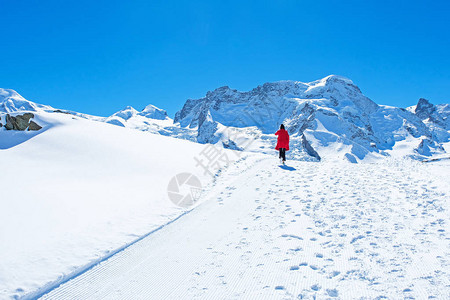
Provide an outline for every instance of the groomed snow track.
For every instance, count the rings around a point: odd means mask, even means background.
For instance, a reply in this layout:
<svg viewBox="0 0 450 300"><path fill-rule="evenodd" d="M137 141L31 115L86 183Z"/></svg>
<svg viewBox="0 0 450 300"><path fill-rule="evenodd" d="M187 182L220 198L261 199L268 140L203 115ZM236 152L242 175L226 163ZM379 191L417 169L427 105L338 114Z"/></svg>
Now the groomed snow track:
<svg viewBox="0 0 450 300"><path fill-rule="evenodd" d="M438 176L428 173L425 165L415 164L362 165L300 162L288 162L289 168L275 165L272 157L254 162L244 161L232 171L225 173L216 186L217 195L211 195L200 205L174 222L163 227L70 280L42 295L41 299L267 299L358 298L429 298L448 299L450 295L449 269L450 237L446 229L448 225L450 191Z"/></svg>

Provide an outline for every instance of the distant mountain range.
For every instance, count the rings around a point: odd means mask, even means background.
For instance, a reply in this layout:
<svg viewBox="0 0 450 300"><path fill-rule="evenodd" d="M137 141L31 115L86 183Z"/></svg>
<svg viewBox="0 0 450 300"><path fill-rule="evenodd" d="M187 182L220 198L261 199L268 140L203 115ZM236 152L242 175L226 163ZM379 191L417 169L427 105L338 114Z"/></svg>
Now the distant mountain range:
<svg viewBox="0 0 450 300"><path fill-rule="evenodd" d="M0 89L0 114L28 111L38 113L70 113L76 116L115 125L189 140L201 143L209 143L232 149L273 154L276 141L274 133L283 122L291 136L291 150L288 157L296 159L312 160L329 159L344 159L354 163L363 160L374 160L385 157L408 157L421 160L447 153L450 149L450 104L433 105L425 99L420 99L415 107L400 108L377 104L362 94L359 88L350 80L339 76L331 75L322 79L307 83L296 81L283 81L263 84L247 92L238 91L225 86L209 92L202 99L188 99L172 121L164 110L148 104L141 112L129 106L109 117L100 117L58 109L26 100L13 90Z"/></svg>

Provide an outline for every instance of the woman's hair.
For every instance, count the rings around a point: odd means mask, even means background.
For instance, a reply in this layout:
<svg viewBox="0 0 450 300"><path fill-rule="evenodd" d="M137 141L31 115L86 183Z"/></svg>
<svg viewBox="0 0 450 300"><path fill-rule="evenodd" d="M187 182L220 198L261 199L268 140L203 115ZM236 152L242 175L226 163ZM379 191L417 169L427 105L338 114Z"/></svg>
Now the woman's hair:
<svg viewBox="0 0 450 300"><path fill-rule="evenodd" d="M285 128L283 124L280 125L280 130L283 129L284 131Z"/></svg>

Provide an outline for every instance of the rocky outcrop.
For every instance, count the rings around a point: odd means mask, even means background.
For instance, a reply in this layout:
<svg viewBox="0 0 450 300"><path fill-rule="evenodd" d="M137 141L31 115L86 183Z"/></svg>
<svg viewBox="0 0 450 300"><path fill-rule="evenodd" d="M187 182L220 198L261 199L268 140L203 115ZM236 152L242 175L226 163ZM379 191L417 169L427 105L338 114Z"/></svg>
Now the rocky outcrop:
<svg viewBox="0 0 450 300"><path fill-rule="evenodd" d="M450 141L450 104L442 104L434 105L429 101L421 97L415 107L412 111L428 128L431 134L427 136L430 139L435 141L439 143L445 143Z"/></svg>
<svg viewBox="0 0 450 300"><path fill-rule="evenodd" d="M425 156L430 156L433 148L434 149L437 148L443 152L444 150L444 148L440 145L434 141L429 139L422 139L420 143L416 149L414 150L418 153Z"/></svg>
<svg viewBox="0 0 450 300"><path fill-rule="evenodd" d="M30 131L37 131L41 129L42 129L42 127L33 121L30 121L30 123L28 129Z"/></svg>
<svg viewBox="0 0 450 300"><path fill-rule="evenodd" d="M432 104L427 100L423 98L420 98L414 112L420 119L425 120L423 119L428 119L433 113L436 109L434 105Z"/></svg>
<svg viewBox="0 0 450 300"><path fill-rule="evenodd" d="M73 113L68 111L57 109L52 112L59 113L73 115L75 114Z"/></svg>
<svg viewBox="0 0 450 300"><path fill-rule="evenodd" d="M301 140L302 138L302 145L305 150L307 153L309 155L315 158L320 161L321 159L321 158L318 153L314 149L308 141L305 136L306 135L302 135Z"/></svg>
<svg viewBox="0 0 450 300"><path fill-rule="evenodd" d="M344 156L344 157L348 162L356 164L357 163L357 159L356 158L353 154L349 153L346 153Z"/></svg>
<svg viewBox="0 0 450 300"><path fill-rule="evenodd" d="M3 126L8 130L26 131L24 130L32 131L36 131L42 129L42 127L35 122L30 119L34 118L34 114L30 113L24 113L23 115L19 115L13 116L9 114L6 114L5 118L7 123Z"/></svg>
<svg viewBox="0 0 450 300"><path fill-rule="evenodd" d="M450 104L445 104L435 105L431 103L427 100L423 98L420 98L418 103L415 108L414 112L416 116L425 121L429 123L433 123L440 126L444 129L450 130Z"/></svg>

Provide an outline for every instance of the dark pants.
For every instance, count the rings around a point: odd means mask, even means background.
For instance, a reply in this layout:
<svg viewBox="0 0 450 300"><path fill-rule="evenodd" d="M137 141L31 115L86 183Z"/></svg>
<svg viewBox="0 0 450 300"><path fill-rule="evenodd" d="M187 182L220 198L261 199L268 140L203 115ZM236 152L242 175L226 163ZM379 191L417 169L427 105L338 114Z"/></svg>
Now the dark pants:
<svg viewBox="0 0 450 300"><path fill-rule="evenodd" d="M286 159L285 155L286 153L286 149L284 148L279 148L279 158L282 158L283 161L287 160Z"/></svg>

